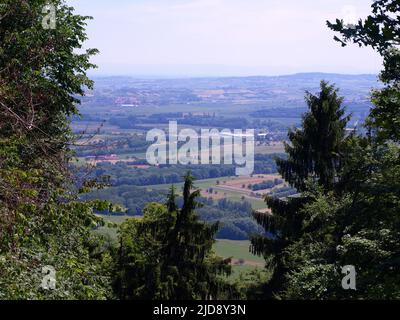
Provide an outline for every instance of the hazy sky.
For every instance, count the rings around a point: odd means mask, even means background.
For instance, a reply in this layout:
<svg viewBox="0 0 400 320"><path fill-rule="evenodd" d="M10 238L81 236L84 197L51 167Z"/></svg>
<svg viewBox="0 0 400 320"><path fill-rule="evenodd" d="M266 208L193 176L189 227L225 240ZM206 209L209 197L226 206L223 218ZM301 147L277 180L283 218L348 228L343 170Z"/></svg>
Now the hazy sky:
<svg viewBox="0 0 400 320"><path fill-rule="evenodd" d="M326 26L326 21L341 17L350 22L367 15L370 11L371 0L173 0L69 0L79 13L93 16L94 20L89 23L88 32L90 39L86 45L98 48L102 53L92 60L99 65L98 74L165 76L189 76L266 75L305 72L370 73L378 73L382 60L370 49L365 48L361 49L354 45L342 49L333 39L333 33Z"/></svg>

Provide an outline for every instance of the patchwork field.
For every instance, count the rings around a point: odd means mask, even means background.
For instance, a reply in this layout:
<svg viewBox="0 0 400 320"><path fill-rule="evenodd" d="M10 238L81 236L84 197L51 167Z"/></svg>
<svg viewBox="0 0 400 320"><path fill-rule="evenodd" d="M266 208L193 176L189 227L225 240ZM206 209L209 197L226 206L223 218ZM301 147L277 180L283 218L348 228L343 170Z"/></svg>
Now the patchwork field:
<svg viewBox="0 0 400 320"><path fill-rule="evenodd" d="M266 207L265 203L262 198L258 198L249 196L245 194L240 190L230 189L219 187L218 183L221 183L221 181L227 181L236 179L236 177L221 177L219 178L207 179L195 181L195 187L201 190L201 195L207 198L211 198L215 200L219 200L225 198L229 200L238 202L243 201L243 197L245 197L245 200L251 203L253 209L260 209ZM153 185L145 187L149 190L168 190L171 186L171 184L162 184L160 185ZM177 188L178 193L183 188L183 183L177 183L173 185ZM212 193L206 191L210 189L210 188L214 189Z"/></svg>
<svg viewBox="0 0 400 320"><path fill-rule="evenodd" d="M195 181L195 187L199 188L203 197L219 200L225 198L232 201L241 201L245 200L251 203L254 210L265 209L266 206L262 196L269 192L283 186L284 184L279 185L273 188L255 191L248 189L248 186L264 182L269 180L280 179L280 175L264 175L260 174L260 175L237 177L223 177L212 179L208 179ZM171 184L165 184L161 185L156 185L148 186L147 189L152 190L166 190L170 188ZM184 184L180 183L175 185L179 191Z"/></svg>
<svg viewBox="0 0 400 320"><path fill-rule="evenodd" d="M256 191L253 191L247 186L262 183L266 181L282 178L278 175L253 175L255 176L231 177L214 179L205 183L198 181L195 185L202 190L201 193L203 197L210 197L216 200L224 198L235 201L241 201L245 200L251 203L254 209L261 209L266 208L263 198L263 196L285 185L281 184L269 189L265 189Z"/></svg>

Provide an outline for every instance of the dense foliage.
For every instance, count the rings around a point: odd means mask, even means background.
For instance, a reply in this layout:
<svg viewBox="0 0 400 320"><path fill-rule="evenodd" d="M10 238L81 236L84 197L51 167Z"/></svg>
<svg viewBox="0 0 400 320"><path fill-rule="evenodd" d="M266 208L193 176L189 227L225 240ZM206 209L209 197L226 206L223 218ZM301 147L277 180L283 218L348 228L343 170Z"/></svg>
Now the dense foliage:
<svg viewBox="0 0 400 320"><path fill-rule="evenodd" d="M115 285L118 297L122 299L163 299L182 300L219 298L220 294L229 289L220 276L231 272L230 262L217 257L212 251L215 235L218 229L218 223L210 224L200 222L195 210L200 205L195 199L200 195L198 190L193 191L193 178L187 174L183 190L183 203L181 209L177 206L174 187L169 194L166 205L156 204L150 204L146 207L143 219L130 219L121 226L118 266L118 274Z"/></svg>
<svg viewBox="0 0 400 320"><path fill-rule="evenodd" d="M399 93L399 14L400 2L393 0L373 1L372 15L354 25L345 25L341 19L334 24L328 23L329 27L341 34L342 38L334 37L344 45L351 41L376 49L384 58L384 69L380 75L384 88L372 92L373 106L366 125L368 135L351 134L345 140L343 123L325 116L313 125L314 135L304 135L313 122L303 121L303 129L297 133L288 133L292 144L288 149L289 160L279 161L279 168L285 178L302 192L300 196L285 203L271 199L267 201L273 210L273 217L256 215L257 221L277 235L272 239L253 239L254 250L264 254L274 272L270 281L265 283L263 295L292 299L400 299L400 245L400 190L399 185L400 165L398 97ZM343 266L353 266L355 270L355 288L348 290L342 286ZM323 133L330 128L337 128L339 133L334 137ZM329 98L326 103L322 103L320 110L324 113L324 105L328 105Z"/></svg>
<svg viewBox="0 0 400 320"><path fill-rule="evenodd" d="M70 145L72 137L66 117L77 112L75 95L83 94L83 88L92 84L86 76L86 70L94 66L88 60L97 51L89 50L80 54L75 53L86 38L84 27L88 18L73 14L73 10L61 1L53 1L57 7L57 29L43 29L43 8L47 2L40 0L27 1L19 0L5 0L0 7L0 207L0 299L47 299L51 298L76 299L104 299L109 297L110 289L109 261L110 257L106 244L101 238L92 234L90 230L103 222L93 214L95 209L110 210L110 205L103 201L93 201L85 203L78 201L77 192L70 188L67 164L70 157ZM56 286L54 290L45 290L41 284L46 274L42 268L49 266L55 270Z"/></svg>
<svg viewBox="0 0 400 320"><path fill-rule="evenodd" d="M321 81L321 91L317 96L307 93L306 100L309 106L309 111L303 115L302 128L288 131L290 144L286 144L287 159L277 159L279 172L291 186L302 192L307 190L307 182L314 182L326 190L332 189L335 182L335 178L342 162L342 154L345 144L345 128L349 118L344 116L344 110L342 106L342 98L338 97L336 88ZM302 226L304 217L301 209L310 200L303 195L298 197L282 199L270 196L266 198L266 202L272 210L272 214L266 213L254 213L255 220L270 234L274 234L273 238L253 237L252 242L252 250L257 253L265 255L268 259L268 265L274 270L271 280L265 291L265 296L270 297L280 295L285 286L286 278L290 272L286 262L285 250L298 240L302 234Z"/></svg>

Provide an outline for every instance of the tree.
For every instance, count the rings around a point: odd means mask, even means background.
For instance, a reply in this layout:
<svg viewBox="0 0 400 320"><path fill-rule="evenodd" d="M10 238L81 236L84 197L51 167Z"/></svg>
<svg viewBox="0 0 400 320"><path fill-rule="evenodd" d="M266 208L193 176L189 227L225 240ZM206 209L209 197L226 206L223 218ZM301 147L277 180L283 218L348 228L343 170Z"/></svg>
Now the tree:
<svg viewBox="0 0 400 320"><path fill-rule="evenodd" d="M398 147L392 144L375 146L366 137L354 137L343 171L347 178L342 183L343 188L338 193L332 192L326 193L316 188L307 194L310 200L302 209L303 221L300 238L286 249L286 265L290 271L285 297L292 299L396 299L400 298L399 273L400 242L399 191L400 163L399 159L400 151ZM355 266L357 290L344 291L341 285L341 268L347 265Z"/></svg>
<svg viewBox="0 0 400 320"><path fill-rule="evenodd" d="M342 20L337 20L335 24L328 23L329 27L342 35L342 39L334 37L344 45L351 41L362 46L370 46L379 52L384 60L384 69L379 77L385 85L384 89L374 91L372 95L373 105L366 125L368 136L353 136L348 142L342 167L339 173L340 181L335 191L327 193L317 188L309 191L308 197L312 200L303 207L304 220L301 232L302 236L286 250L289 258L287 266L291 270L285 294L285 298L304 299L400 299L400 205L400 149L398 144L399 138L399 52L396 48L399 43L399 1L383 0L372 3L372 14L354 26L345 26ZM344 291L341 285L341 268L346 265L352 265L357 272L356 283L357 290Z"/></svg>
<svg viewBox="0 0 400 320"><path fill-rule="evenodd" d="M306 100L310 111L303 115L302 125L300 129L289 130L289 136L290 144L284 145L289 158L277 160L279 172L289 184L300 192L307 191L309 182L313 181L326 190L333 190L341 166L346 137L346 126L350 116L344 117L345 112L342 106L342 98L338 97L336 88L321 81L321 92L316 96L306 92ZM286 199L280 199L272 197L266 197L266 201L273 214L268 214L256 212L253 215L256 220L265 230L270 237L257 236L252 238L252 252L266 257L267 266L273 270L271 279L264 289L265 296L271 298L281 294L284 290L287 277L290 270L285 262L286 249L300 238L302 234L303 215L302 209L308 200L303 194L298 197Z"/></svg>
<svg viewBox="0 0 400 320"><path fill-rule="evenodd" d="M212 250L215 235L218 230L218 223L210 225L200 222L195 210L200 205L195 200L200 195L199 190L193 191L193 179L190 174L186 174L183 192L183 204L181 208L177 207L175 189L171 188L166 205L156 204L149 204L145 210L143 219L131 219L122 225L120 231L120 253L118 267L118 276L115 282L115 289L120 299L168 299L173 300L204 299L217 298L229 288L219 276L231 274L229 260L224 260L216 256Z"/></svg>
<svg viewBox="0 0 400 320"><path fill-rule="evenodd" d="M400 111L400 96L398 88L400 81L400 51L398 48L400 44L400 27L399 23L400 17L400 4L398 0L380 0L372 2L372 14L363 20L361 18L356 25L346 25L343 20L337 19L335 23L327 22L329 28L339 33L342 37L335 36L335 40L346 46L350 41L361 46L367 46L371 47L375 50L383 57L384 67L383 71L379 77L385 86L384 89L374 90L372 97L374 107L370 114L369 121L371 128L377 130L378 137L384 139L392 139L396 141L400 141L400 121L398 115Z"/></svg>
<svg viewBox="0 0 400 320"><path fill-rule="evenodd" d="M305 183L309 177L315 180L326 189L332 189L339 169L341 165L343 144L346 134L346 126L351 116L344 116L345 111L342 107L343 98L339 98L337 94L337 89L322 80L320 93L316 96L308 92L306 94L306 101L310 111L303 116L302 125L301 129L290 130L288 135L291 145L285 143L285 150L288 155L288 159L278 159L277 163L279 171L285 180L292 186L301 191L305 191Z"/></svg>
<svg viewBox="0 0 400 320"><path fill-rule="evenodd" d="M97 50L76 53L86 39L85 28L87 17L75 15L73 9L60 0L51 1L57 8L56 29L44 29L42 23L44 17L43 10L48 1L42 0L3 0L0 7L0 225L0 299L104 299L111 296L110 276L108 267L111 257L107 241L92 233L93 229L102 224L102 220L95 215L95 211L111 209L109 203L103 201L79 202L79 192L73 186L68 166L72 153L73 136L70 129L68 118L77 113L77 96L82 95L86 86L90 87L93 83L86 77L86 70L94 66L88 60ZM56 272L56 289L45 291L40 286L43 277L42 268L46 266L52 266ZM87 184L82 186L81 191L89 190Z"/></svg>

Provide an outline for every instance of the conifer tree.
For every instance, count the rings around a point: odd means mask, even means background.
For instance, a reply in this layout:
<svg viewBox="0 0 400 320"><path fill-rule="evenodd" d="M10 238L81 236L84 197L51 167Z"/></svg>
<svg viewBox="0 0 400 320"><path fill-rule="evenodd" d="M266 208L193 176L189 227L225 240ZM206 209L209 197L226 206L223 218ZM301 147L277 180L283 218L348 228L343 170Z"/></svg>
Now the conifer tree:
<svg viewBox="0 0 400 320"><path fill-rule="evenodd" d="M302 123L302 127L299 129L290 130L288 136L290 144L285 143L285 150L288 155L288 159L278 159L277 164L278 164L279 172L287 182L299 191L304 191L306 188L305 183L310 177L326 189L332 189L339 169L341 165L343 142L346 135L346 126L351 116L345 116L345 111L341 106L344 98L338 97L337 89L322 80L321 85L321 92L317 95L306 92L306 102L310 111L303 116Z"/></svg>
<svg viewBox="0 0 400 320"><path fill-rule="evenodd" d="M346 126L349 120L349 116L344 116L345 112L342 106L342 98L338 97L337 90L322 80L321 85L321 92L317 95L306 92L306 101L310 111L303 115L301 128L288 131L290 144L286 144L285 147L288 159L277 159L278 171L290 185L302 193L307 190L307 181L313 181L326 190L334 189L342 161L342 151L344 147L346 138ZM268 267L272 269L272 278L264 289L266 297L271 298L280 294L285 286L285 280L289 271L285 263L285 250L302 235L303 216L301 210L308 198L300 193L300 196L287 199L280 199L267 197L266 202L273 212L269 214L255 212L253 215L256 220L265 230L270 237L257 236L252 238L252 245L251 249L254 253L265 256Z"/></svg>
<svg viewBox="0 0 400 320"><path fill-rule="evenodd" d="M215 235L219 227L218 223L210 225L200 221L195 211L200 205L195 199L200 195L198 190L193 191L193 177L187 173L183 189L183 205L180 209L176 204L175 188L171 189L166 205L156 204L150 204L145 210L143 220L130 220L122 225L120 233L121 246L120 251L119 275L115 284L119 296L123 299L161 299L182 300L219 298L217 297L229 287L222 281L221 275L230 273L229 261L216 257L212 250Z"/></svg>

